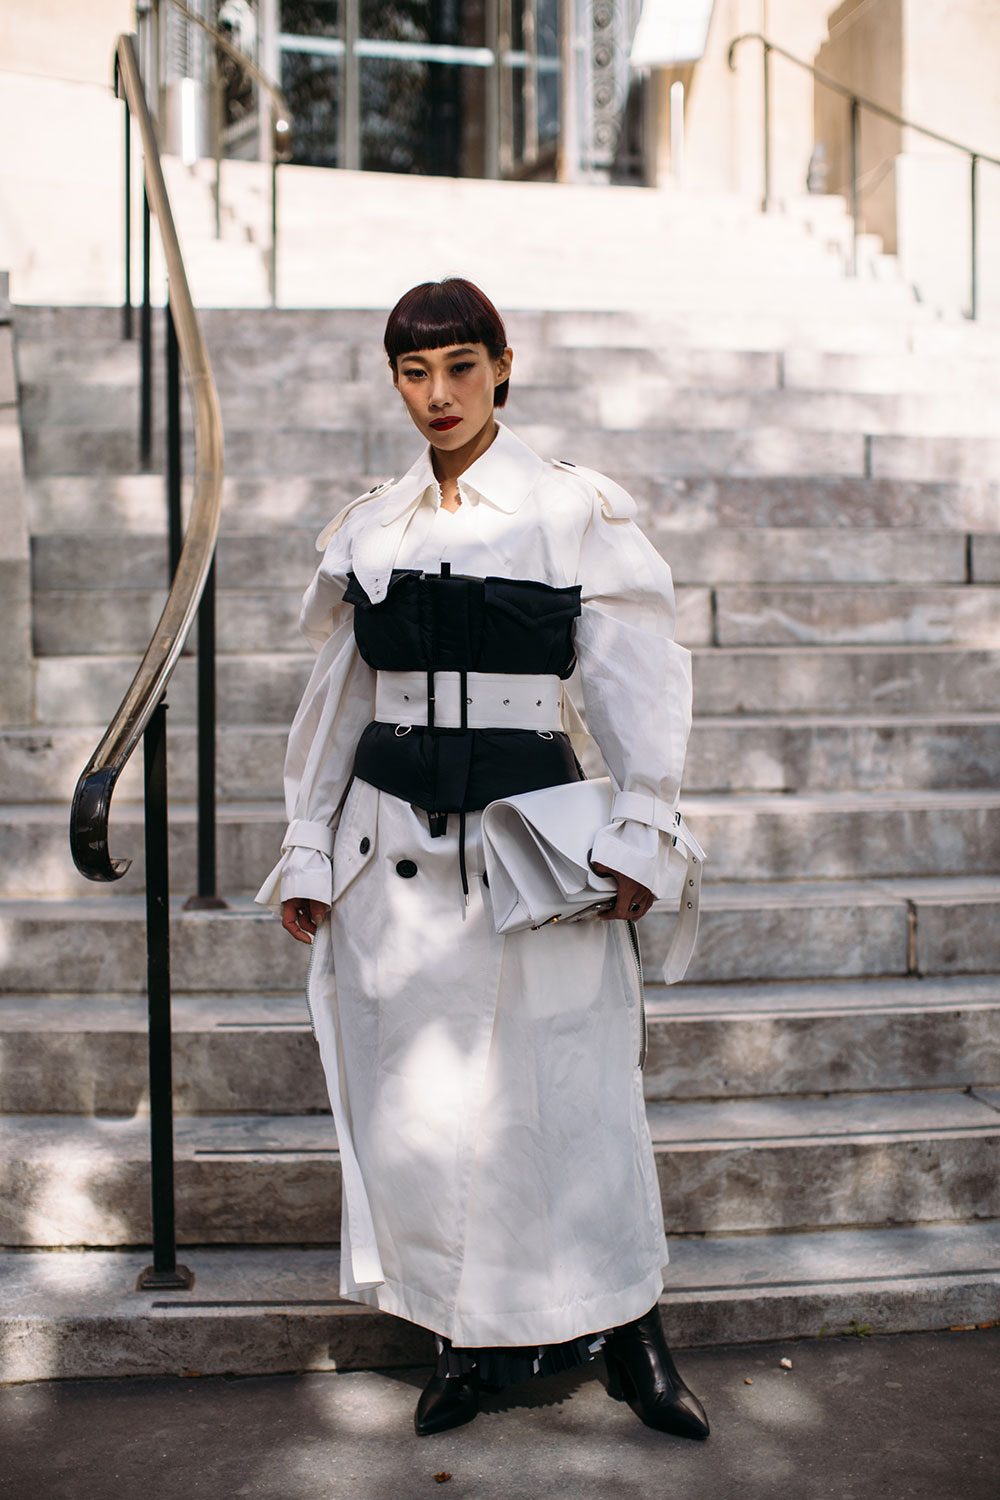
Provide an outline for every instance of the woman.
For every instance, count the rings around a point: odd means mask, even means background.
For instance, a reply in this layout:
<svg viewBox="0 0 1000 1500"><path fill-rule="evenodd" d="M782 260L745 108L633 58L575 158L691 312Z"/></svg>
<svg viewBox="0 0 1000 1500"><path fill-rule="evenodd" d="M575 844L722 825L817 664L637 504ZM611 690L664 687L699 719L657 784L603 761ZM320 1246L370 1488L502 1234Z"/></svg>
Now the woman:
<svg viewBox="0 0 1000 1500"><path fill-rule="evenodd" d="M639 920L666 886L670 818L676 803L690 718L689 656L674 643L670 570L633 524L634 502L604 477L544 462L494 418L507 396L512 357L500 316L478 287L453 278L413 288L390 314L384 339L394 385L428 447L406 475L349 504L318 539L324 558L303 602L302 625L319 656L292 728L285 773L290 823L279 862L257 899L281 909L285 930L313 948L308 992L338 1134L343 1174L342 1294L424 1325L437 1335L438 1365L415 1411L418 1435L446 1430L476 1416L480 1390L584 1363L603 1345L611 1395L628 1400L646 1425L693 1438L709 1435L702 1407L677 1376L659 1324L658 1302L667 1250L641 1084L641 987L625 922ZM604 920L497 936L483 867L478 814L492 799L581 778L565 722L583 729L563 686L578 660L587 726L616 785L650 810L648 823L618 819L596 835L591 862L617 881L617 899Z"/></svg>

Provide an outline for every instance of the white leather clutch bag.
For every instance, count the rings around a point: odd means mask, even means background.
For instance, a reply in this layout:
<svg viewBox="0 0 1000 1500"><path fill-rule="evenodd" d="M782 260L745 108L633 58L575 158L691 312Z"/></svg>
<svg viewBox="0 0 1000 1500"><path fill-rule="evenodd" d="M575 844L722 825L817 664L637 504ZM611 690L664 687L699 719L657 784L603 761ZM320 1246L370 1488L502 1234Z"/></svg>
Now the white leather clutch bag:
<svg viewBox="0 0 1000 1500"><path fill-rule="evenodd" d="M494 801L482 813L482 837L487 880L496 931L503 934L539 928L552 923L593 919L614 904L617 882L592 871L589 860L596 834L611 822L615 791L609 779L603 778L554 786ZM670 863L672 885L664 900L680 899L680 916L664 966L664 983L676 983L687 969L697 933L703 852L678 813L671 831L673 846Z"/></svg>

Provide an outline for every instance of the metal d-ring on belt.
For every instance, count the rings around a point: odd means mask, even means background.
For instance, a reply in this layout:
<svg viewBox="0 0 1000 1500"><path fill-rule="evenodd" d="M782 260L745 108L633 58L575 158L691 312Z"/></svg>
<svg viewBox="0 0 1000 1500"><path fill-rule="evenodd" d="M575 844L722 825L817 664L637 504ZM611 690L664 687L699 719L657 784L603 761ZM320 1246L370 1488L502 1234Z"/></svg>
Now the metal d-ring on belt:
<svg viewBox="0 0 1000 1500"><path fill-rule="evenodd" d="M515 674L433 669L426 671L404 672L378 670L376 680L375 721L395 725L396 735L403 735L417 725L435 734L463 733L469 730L500 728L530 730L549 738L561 729L562 680L555 674ZM465 858L465 812L459 811L459 860L463 894L468 905L469 889ZM445 816L431 813L431 832L444 832Z"/></svg>

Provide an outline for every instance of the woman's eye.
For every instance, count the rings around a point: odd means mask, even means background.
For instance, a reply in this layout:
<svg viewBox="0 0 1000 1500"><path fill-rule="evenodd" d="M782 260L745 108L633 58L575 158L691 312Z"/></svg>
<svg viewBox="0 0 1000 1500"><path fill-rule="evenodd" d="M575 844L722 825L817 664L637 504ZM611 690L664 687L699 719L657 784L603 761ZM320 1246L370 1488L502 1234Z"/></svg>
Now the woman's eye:
<svg viewBox="0 0 1000 1500"><path fill-rule="evenodd" d="M463 362L454 365L452 368L452 374L460 374L465 372L473 367L471 362Z"/></svg>
<svg viewBox="0 0 1000 1500"><path fill-rule="evenodd" d="M411 379L421 378L424 373L422 370L414 368L415 369L404 369L403 372L404 378Z"/></svg>

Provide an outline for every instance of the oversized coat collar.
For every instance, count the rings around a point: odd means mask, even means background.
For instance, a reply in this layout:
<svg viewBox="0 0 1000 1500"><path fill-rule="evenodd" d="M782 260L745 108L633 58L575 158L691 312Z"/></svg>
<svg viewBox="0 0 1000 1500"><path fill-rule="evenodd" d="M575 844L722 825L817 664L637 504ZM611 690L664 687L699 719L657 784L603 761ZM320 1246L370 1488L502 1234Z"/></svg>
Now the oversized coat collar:
<svg viewBox="0 0 1000 1500"><path fill-rule="evenodd" d="M322 532L316 546L324 548L352 510L369 502L377 502L371 524L359 529L352 546L352 567L355 575L373 605L385 598L399 544L418 506L430 487L440 504L429 446L411 468L398 482L378 487L349 506ZM461 475L462 487L474 492L475 497L510 515L524 503L546 466L534 451L500 423L492 445Z"/></svg>

